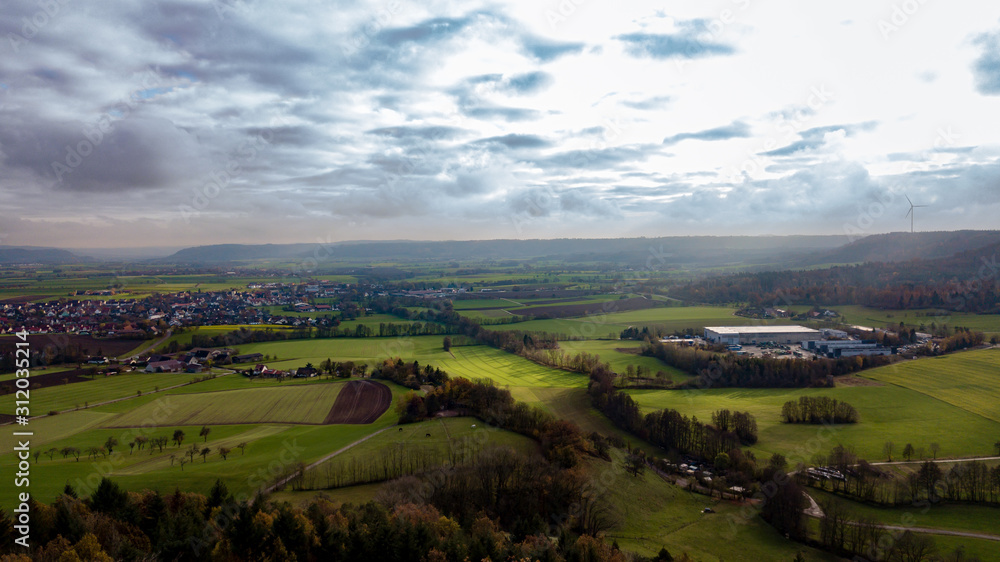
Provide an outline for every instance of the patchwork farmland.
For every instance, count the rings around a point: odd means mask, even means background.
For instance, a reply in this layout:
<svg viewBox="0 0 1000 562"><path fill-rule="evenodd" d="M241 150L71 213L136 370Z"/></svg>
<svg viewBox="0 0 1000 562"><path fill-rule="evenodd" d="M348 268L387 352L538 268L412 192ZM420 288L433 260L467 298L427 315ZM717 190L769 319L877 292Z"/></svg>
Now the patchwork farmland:
<svg viewBox="0 0 1000 562"><path fill-rule="evenodd" d="M165 404L151 403L128 412L106 423L105 427L135 427L147 425L164 426L276 423L319 424L324 422L344 384L332 383L318 385L296 386L171 395L164 397Z"/></svg>

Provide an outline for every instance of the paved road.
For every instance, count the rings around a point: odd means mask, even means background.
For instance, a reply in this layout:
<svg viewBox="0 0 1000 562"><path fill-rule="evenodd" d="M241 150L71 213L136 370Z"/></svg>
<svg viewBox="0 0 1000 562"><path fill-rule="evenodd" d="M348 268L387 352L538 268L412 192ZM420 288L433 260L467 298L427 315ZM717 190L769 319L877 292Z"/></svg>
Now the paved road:
<svg viewBox="0 0 1000 562"><path fill-rule="evenodd" d="M991 534L952 530L935 528L913 527L889 525L877 525L878 528L886 530L909 531L915 533L966 537L994 541L1000 541L1000 536ZM812 497L805 493L811 504L811 506L804 511L805 515L815 518L822 518L826 516ZM857 523L848 522L851 526Z"/></svg>
<svg viewBox="0 0 1000 562"><path fill-rule="evenodd" d="M995 541L1000 541L1000 536L991 534L952 530L935 528L915 527L898 526L890 525L877 525L878 528L886 530L908 531L916 533L967 537ZM819 519L825 517L824 513L817 503L808 493L803 493L810 502L810 507L805 509L803 513L807 516ZM850 525L856 525L856 523L849 522Z"/></svg>
<svg viewBox="0 0 1000 562"><path fill-rule="evenodd" d="M1000 460L1000 456L992 456L988 457L973 457L954 459L943 459L929 460L933 463L943 463L962 462L975 461L996 460ZM920 464L930 459L925 459L918 461L890 461L868 463L874 466L891 465L912 464Z"/></svg>

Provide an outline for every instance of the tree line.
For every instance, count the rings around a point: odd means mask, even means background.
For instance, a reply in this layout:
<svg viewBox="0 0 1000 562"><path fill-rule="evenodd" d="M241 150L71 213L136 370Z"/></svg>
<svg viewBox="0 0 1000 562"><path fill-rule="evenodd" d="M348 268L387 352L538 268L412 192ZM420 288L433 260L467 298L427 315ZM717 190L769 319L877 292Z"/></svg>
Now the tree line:
<svg viewBox="0 0 1000 562"><path fill-rule="evenodd" d="M991 467L982 461L967 461L957 463L947 470L942 469L936 462L925 461L917 471L904 475L882 470L855 455L850 449L837 445L830 454L827 463L843 474L844 479L812 479L812 485L865 502L888 506L916 505L925 506L945 501L951 501L995 505L1000 504L1000 466Z"/></svg>
<svg viewBox="0 0 1000 562"><path fill-rule="evenodd" d="M246 561L253 560L378 560L388 562L411 562L473 559L617 562L671 559L630 557L591 534L582 531L581 518L566 517L556 529L534 524L531 514L573 512L572 501L583 501L583 477L549 480L553 469L518 454L496 451L465 471L448 475L436 486L416 495L403 481L371 503L342 505L319 497L301 509L286 502L270 502L265 496L238 500L217 480L207 495L178 491L164 496L156 491L129 493L105 477L90 496L80 498L70 485L49 505L29 499L31 548L27 551L14 544L14 520L4 511L0 513L0 552L13 561L85 560L89 561L136 560ZM448 499L463 493L462 506Z"/></svg>
<svg viewBox="0 0 1000 562"><path fill-rule="evenodd" d="M415 390L424 385L438 386L449 380L448 374L440 369L426 364L422 369L416 359L411 363L403 362L401 358L396 358L395 361L387 359L372 369L371 378L388 380Z"/></svg>
<svg viewBox="0 0 1000 562"><path fill-rule="evenodd" d="M740 387L747 388L782 388L829 387L833 386L832 377L848 374L890 363L891 357L878 356L829 359L819 358L810 360L740 356L716 351L708 351L691 347L659 342L650 342L642 348L642 355L654 357L669 365L695 375L696 379L683 383L680 388Z"/></svg>
<svg viewBox="0 0 1000 562"><path fill-rule="evenodd" d="M721 423L723 427L701 423L695 418L688 418L675 410L667 409L643 415L638 405L631 396L616 389L613 384L613 373L600 367L591 373L588 391L593 405L610 419L616 426L656 445L685 454L690 454L706 459L713 459L720 453L726 453L757 442L757 425L753 416L745 412L734 413L727 410L720 410L713 415L713 421Z"/></svg>
<svg viewBox="0 0 1000 562"><path fill-rule="evenodd" d="M781 412L781 418L784 423L829 424L839 424L858 423L859 415L856 409L848 403L827 397L812 397L802 396L796 401L788 401L783 404Z"/></svg>
<svg viewBox="0 0 1000 562"><path fill-rule="evenodd" d="M473 381L463 378L452 378L424 395L408 392L396 405L400 423L410 423L426 419L443 410L456 410L476 417L491 425L530 437L538 442L546 459L562 467L568 468L576 465L582 455L595 455L598 449L591 437L584 436L577 426L571 422L557 419L546 411L514 400L509 390L497 387L493 381L486 379Z"/></svg>

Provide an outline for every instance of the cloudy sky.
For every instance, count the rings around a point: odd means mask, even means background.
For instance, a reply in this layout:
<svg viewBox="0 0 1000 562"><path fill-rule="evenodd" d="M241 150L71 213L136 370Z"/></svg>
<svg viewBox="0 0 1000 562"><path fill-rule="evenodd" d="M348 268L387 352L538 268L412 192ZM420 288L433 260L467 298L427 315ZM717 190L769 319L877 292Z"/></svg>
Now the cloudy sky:
<svg viewBox="0 0 1000 562"><path fill-rule="evenodd" d="M527 0L522 2L175 0L124 0L109 2L6 0L0 10L0 244L76 247L177 246L223 242L308 242L317 240L599 237L705 234L858 234L907 230L907 195L917 204L916 229L1000 228L1000 2L914 0L609 2L594 0Z"/></svg>

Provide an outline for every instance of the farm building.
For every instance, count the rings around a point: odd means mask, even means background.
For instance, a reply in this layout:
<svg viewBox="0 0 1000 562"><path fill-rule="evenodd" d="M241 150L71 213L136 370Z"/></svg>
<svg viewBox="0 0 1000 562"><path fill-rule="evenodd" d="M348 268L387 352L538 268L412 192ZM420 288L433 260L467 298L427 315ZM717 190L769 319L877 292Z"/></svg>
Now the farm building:
<svg viewBox="0 0 1000 562"><path fill-rule="evenodd" d="M179 372L184 370L186 366L183 362L175 360L168 360L166 361L149 362L146 367L144 372L151 373L164 373Z"/></svg>
<svg viewBox="0 0 1000 562"><path fill-rule="evenodd" d="M820 331L800 326L734 326L732 327L705 327L705 339L713 343L721 343L729 345L762 343L769 342L787 344L819 339Z"/></svg>

